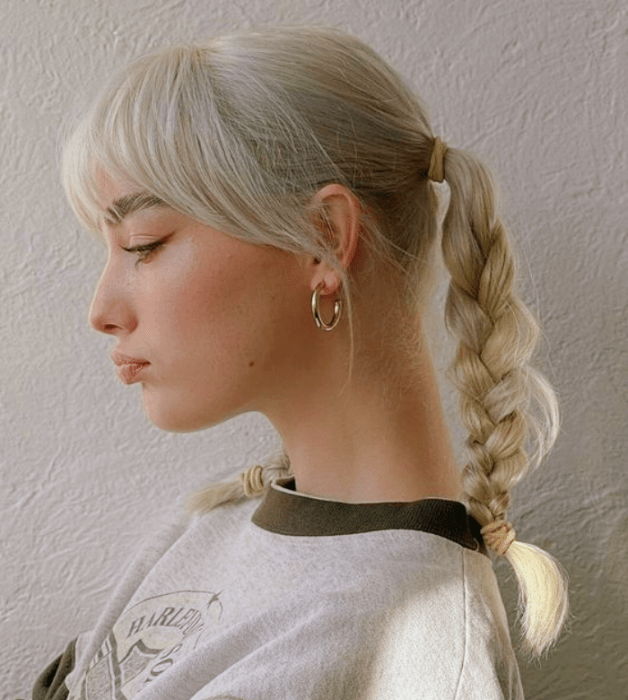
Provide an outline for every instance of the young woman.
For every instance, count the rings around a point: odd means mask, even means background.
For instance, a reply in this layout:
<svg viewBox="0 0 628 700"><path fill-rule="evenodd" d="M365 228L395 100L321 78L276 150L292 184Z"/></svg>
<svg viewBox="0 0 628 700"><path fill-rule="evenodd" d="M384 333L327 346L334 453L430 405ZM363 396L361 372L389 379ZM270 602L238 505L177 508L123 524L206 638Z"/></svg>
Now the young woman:
<svg viewBox="0 0 628 700"><path fill-rule="evenodd" d="M528 364L540 333L537 323L515 291L515 263L508 233L497 214L492 176L473 155L447 145L432 133L425 109L396 73L370 47L335 29L281 26L215 38L200 45L170 47L136 61L102 96L73 133L63 155L66 193L81 223L105 238L109 256L91 304L90 323L115 341L112 358L124 383L141 382L144 411L154 424L167 431L199 431L251 410L264 413L281 435L282 449L264 464L252 466L231 483L216 484L190 500L190 517L161 531L137 556L93 630L78 637L38 680L34 698L170 700L267 699L522 699L523 689L490 556L506 557L520 582L524 649L537 657L555 641L567 614L566 583L559 565L540 548L519 542L507 517L511 488L550 450L558 435L558 401L545 379ZM452 453L426 333L440 252L451 278L444 319L459 343L449 376L461 393L461 416L468 433L468 462L459 470ZM538 448L530 460L523 443L532 434ZM542 420L532 417L530 400L540 405Z"/></svg>

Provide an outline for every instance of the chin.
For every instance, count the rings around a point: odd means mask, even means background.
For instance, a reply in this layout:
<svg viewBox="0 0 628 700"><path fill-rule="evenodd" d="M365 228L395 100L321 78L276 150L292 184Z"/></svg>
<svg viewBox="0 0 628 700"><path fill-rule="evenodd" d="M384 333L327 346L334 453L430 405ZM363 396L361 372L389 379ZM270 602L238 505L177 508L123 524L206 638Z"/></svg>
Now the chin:
<svg viewBox="0 0 628 700"><path fill-rule="evenodd" d="M189 403L186 407L184 402L180 399L169 402L154 402L143 392L143 410L148 420L159 429L169 432L182 433L193 432L213 427L238 414L237 412L225 415L215 410L211 412L189 410Z"/></svg>

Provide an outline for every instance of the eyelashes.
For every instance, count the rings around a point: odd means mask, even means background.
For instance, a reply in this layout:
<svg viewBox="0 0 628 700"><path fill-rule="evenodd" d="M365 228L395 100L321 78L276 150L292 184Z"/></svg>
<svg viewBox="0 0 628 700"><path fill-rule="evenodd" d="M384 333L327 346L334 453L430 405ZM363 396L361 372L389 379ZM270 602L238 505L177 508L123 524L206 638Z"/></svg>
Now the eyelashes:
<svg viewBox="0 0 628 700"><path fill-rule="evenodd" d="M122 249L127 252L135 254L137 258L135 262L136 267L142 262L146 261L157 249L164 245L165 241L161 240L152 243L135 246L127 248L123 247Z"/></svg>

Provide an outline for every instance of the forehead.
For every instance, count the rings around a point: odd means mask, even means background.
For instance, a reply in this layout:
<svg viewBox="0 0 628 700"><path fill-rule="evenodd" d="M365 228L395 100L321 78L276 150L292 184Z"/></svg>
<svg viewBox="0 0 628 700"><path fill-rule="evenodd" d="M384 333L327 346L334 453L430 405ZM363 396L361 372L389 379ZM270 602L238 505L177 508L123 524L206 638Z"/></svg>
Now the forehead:
<svg viewBox="0 0 628 700"><path fill-rule="evenodd" d="M97 198L100 209L104 212L114 202L119 199L137 192L139 188L128 181L121 179L114 178L102 170L98 169L95 179L98 194Z"/></svg>

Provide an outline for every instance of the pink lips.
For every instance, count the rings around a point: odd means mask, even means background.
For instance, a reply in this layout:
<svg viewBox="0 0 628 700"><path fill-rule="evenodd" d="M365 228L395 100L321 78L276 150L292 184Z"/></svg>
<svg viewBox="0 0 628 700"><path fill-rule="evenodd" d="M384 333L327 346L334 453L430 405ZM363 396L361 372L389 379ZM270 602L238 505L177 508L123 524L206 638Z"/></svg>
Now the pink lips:
<svg viewBox="0 0 628 700"><path fill-rule="evenodd" d="M117 376L126 384L133 383L137 379L139 374L144 368L148 366L148 363L143 364L139 364L125 364L117 367Z"/></svg>
<svg viewBox="0 0 628 700"><path fill-rule="evenodd" d="M111 358L116 365L133 364L146 364L149 362L142 358L138 358L125 355L115 350L110 353Z"/></svg>
<svg viewBox="0 0 628 700"><path fill-rule="evenodd" d="M117 366L117 375L125 384L129 384L135 381L144 368L150 363L142 358L136 358L124 355L115 350L110 353L110 357Z"/></svg>

